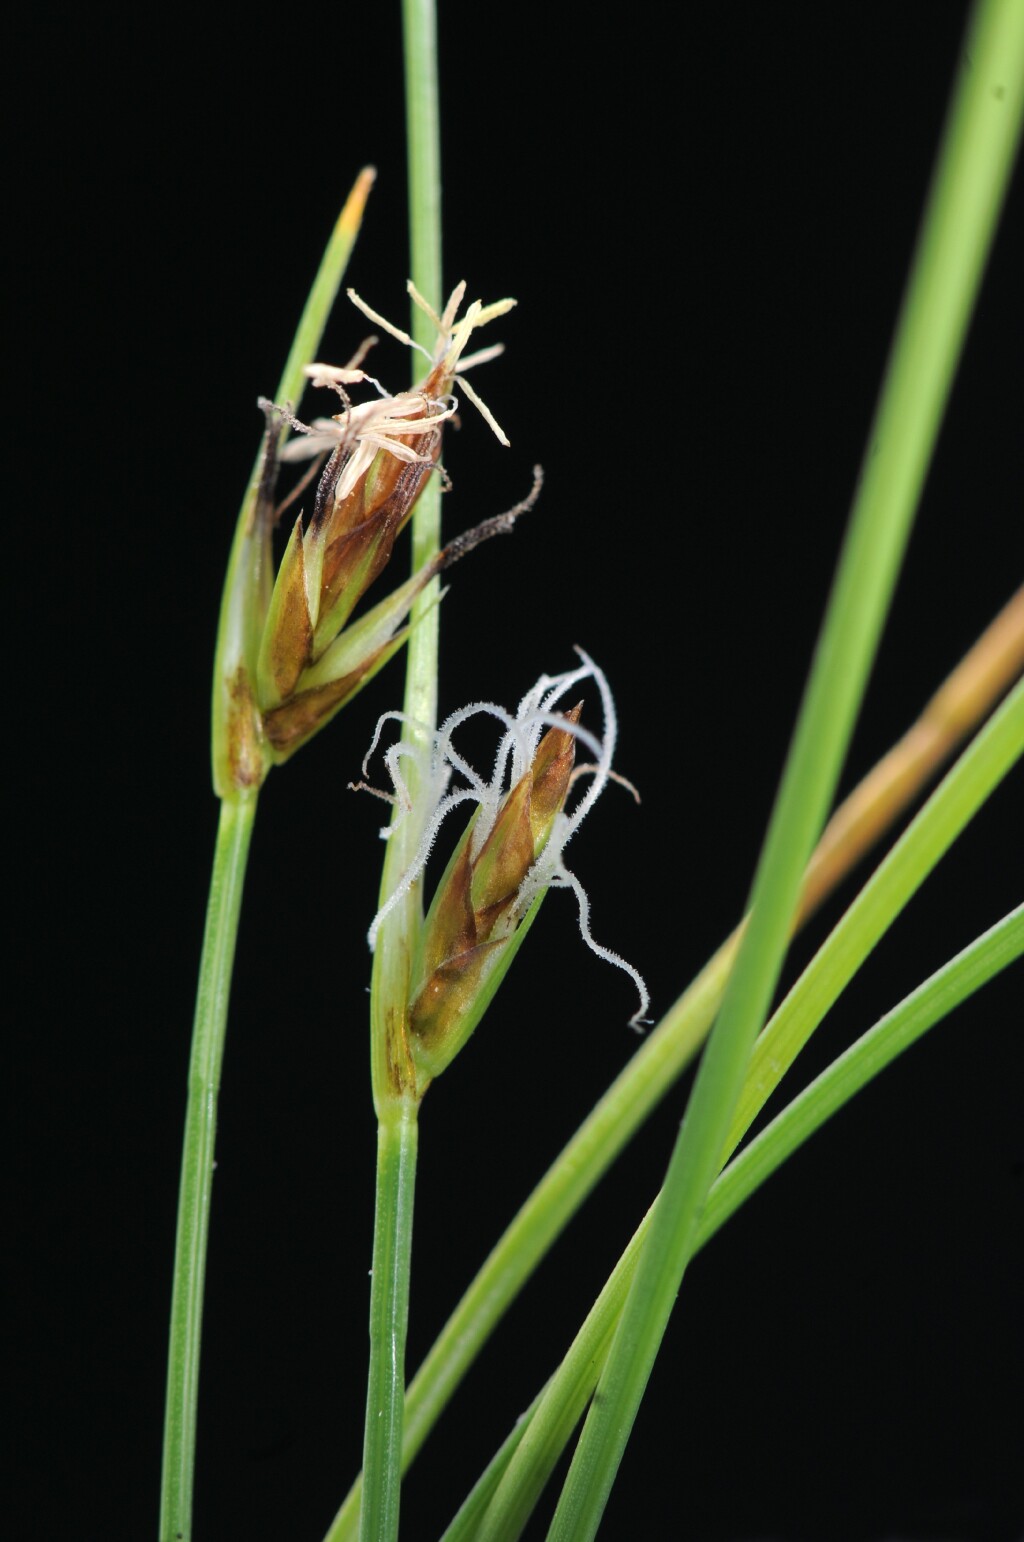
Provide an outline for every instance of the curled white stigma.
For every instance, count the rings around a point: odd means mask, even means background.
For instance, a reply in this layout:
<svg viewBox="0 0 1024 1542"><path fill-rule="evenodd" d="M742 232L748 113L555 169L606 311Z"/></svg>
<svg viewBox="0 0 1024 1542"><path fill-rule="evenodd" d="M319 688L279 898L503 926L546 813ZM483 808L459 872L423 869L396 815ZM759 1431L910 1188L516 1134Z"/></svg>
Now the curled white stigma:
<svg viewBox="0 0 1024 1542"><path fill-rule="evenodd" d="M416 848L408 867L372 922L367 939L374 949L381 924L422 875L442 822L454 808L469 801L479 807L472 837L472 854L478 853L493 827L504 798L532 766L543 732L553 726L571 733L594 757L589 784L573 806L558 813L544 849L529 869L509 915L509 931L514 930L537 897L548 887L570 888L576 897L581 936L592 953L626 972L635 983L640 1003L629 1024L639 1028L649 1008L649 993L641 974L620 956L596 942L589 928L589 899L579 879L564 866L564 849L611 779L617 727L613 696L604 673L582 649L576 648L582 663L575 669L555 676L543 675L521 700L514 714L492 702L473 702L451 714L436 731L428 731L398 710L382 715L363 763L363 778L369 778L369 762L379 747L384 724L394 721L415 731L407 738L400 738L384 751L384 761L394 792L395 818L380 834L386 840L410 817L419 833ZM490 778L481 775L455 745L454 734L467 720L480 715L494 718L503 726ZM603 721L601 738L568 720L554 708L573 688L590 679L595 683L601 699ZM403 762L415 766L415 778L405 775Z"/></svg>

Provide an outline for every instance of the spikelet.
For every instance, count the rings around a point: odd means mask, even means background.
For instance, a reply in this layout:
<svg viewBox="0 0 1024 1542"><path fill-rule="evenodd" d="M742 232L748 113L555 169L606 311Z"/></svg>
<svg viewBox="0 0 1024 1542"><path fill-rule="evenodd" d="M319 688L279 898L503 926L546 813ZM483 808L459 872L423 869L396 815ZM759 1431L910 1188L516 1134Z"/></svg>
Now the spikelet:
<svg viewBox="0 0 1024 1542"><path fill-rule="evenodd" d="M409 988L406 1030L420 1091L449 1064L478 1024L525 935L538 904L550 886L572 888L577 897L582 935L593 951L626 971L636 983L641 1002L632 1024L640 1023L648 1007L647 989L636 969L594 941L589 930L587 896L562 859L564 848L612 776L611 763L615 740L614 706L605 676L579 649L582 667L558 676L542 676L511 715L493 703L475 703L452 714L431 738L429 755L415 736L391 746L385 757L399 807L399 817L383 834L389 836L403 818L414 818L422 834L410 867L375 919L370 934L371 947L386 916L421 875L439 827L452 808L469 801L477 805L439 883L419 935ZM452 743L455 731L478 713L496 717L504 728L491 780L481 777ZM600 741L581 723L582 701L564 714L553 709L566 693L588 678L597 683L605 715ZM567 813L577 742L595 756L586 792ZM385 720L405 721L402 714L390 713L380 723L369 755L375 752ZM411 783L427 807L417 809L407 789ZM415 779L402 774L405 759L416 763ZM468 786L453 786L455 771Z"/></svg>
<svg viewBox="0 0 1024 1542"><path fill-rule="evenodd" d="M308 523L300 515L293 527L277 573L261 629L255 675L255 699L271 761L285 761L366 683L406 640L403 627L416 597L444 563L443 557L427 565L354 624L349 624L355 607L389 562L396 538L407 523L440 454L444 426L459 406L452 391L468 339L477 328L511 308L510 300L486 307L475 301L461 320L455 320L466 286L462 284L439 318L411 291L438 328L438 345L427 374L415 389L391 397L362 367L358 357L343 368L314 363L305 370L314 385L335 389L346 405L334 418L303 425L285 408L262 401L267 420L264 517L272 517L272 496L278 463L328 453ZM414 347L411 339L352 296L362 310L393 335ZM368 384L380 394L356 405L349 400L348 388ZM276 452L281 416L295 428L297 436ZM471 396L503 443L508 441L474 392Z"/></svg>

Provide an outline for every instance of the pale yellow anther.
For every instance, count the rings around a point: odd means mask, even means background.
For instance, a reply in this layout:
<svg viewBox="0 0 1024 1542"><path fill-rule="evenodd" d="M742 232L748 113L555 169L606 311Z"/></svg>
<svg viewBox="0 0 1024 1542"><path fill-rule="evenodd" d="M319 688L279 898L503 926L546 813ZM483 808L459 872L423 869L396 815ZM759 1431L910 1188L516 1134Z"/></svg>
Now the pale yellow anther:
<svg viewBox="0 0 1024 1542"><path fill-rule="evenodd" d="M460 388L466 395L477 409L495 435L504 446L508 447L510 442L486 404L464 376L459 376Z"/></svg>
<svg viewBox="0 0 1024 1542"><path fill-rule="evenodd" d="M352 303L369 319L379 325L395 339L410 347L419 349L419 345L415 343L409 334L388 321L381 315L370 307L357 293L353 288L347 288L347 294Z"/></svg>
<svg viewBox="0 0 1024 1542"><path fill-rule="evenodd" d="M444 335L450 333L456 316L465 296L466 288L466 281L462 280L457 284L451 295L447 304L438 330Z"/></svg>
<svg viewBox="0 0 1024 1542"><path fill-rule="evenodd" d="M303 373L315 387L328 386L334 384L358 384L370 379L361 368L334 366L322 363L314 363L304 366Z"/></svg>
<svg viewBox="0 0 1024 1542"><path fill-rule="evenodd" d="M401 439L427 433L454 415L455 403L420 390L389 396L375 379L359 366L376 338L368 338L345 367L316 362L306 366L303 372L316 386L336 388L346 401L346 410L336 415L328 429L320 419L304 441L291 440L281 453L284 460L298 460L342 444L352 447L335 495L343 498L355 485L378 450L386 450L405 462L425 459ZM459 378L460 387L502 444L508 446L509 440L476 390L465 379L464 370L496 357L504 348L500 343L466 354L466 346L475 330L509 311L516 302L509 297L486 306L476 299L460 320L455 320L466 293L465 280L455 286L440 317L410 279L406 285L411 299L438 330L438 345L433 358L435 391L438 367L446 379ZM426 353L407 332L390 322L351 288L347 292L351 301L366 317L402 344ZM343 387L365 383L376 386L381 399L349 406Z"/></svg>

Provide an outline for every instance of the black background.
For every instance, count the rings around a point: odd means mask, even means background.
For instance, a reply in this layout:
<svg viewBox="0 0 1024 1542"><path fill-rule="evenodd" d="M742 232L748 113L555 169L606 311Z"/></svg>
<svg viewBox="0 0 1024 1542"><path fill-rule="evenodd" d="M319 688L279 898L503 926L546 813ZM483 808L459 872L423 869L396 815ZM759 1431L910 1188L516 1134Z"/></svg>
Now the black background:
<svg viewBox="0 0 1024 1542"><path fill-rule="evenodd" d="M210 656L225 555L260 428L254 399L273 390L309 280L346 189L366 161L380 172L348 277L372 305L401 320L407 267L398 7L241 10L232 34L199 10L141 10L121 21L38 10L15 25L13 301L25 341L5 397L15 488L8 537L15 611L7 680L11 830L28 861L14 870L12 1120L18 1188L13 1254L19 1536L145 1537L155 1535L167 1309L189 1026L215 820L206 749ZM478 382L513 444L503 451L473 414L447 444L449 533L514 503L540 460L548 480L537 512L456 570L442 616L442 712L482 695L512 704L541 671L570 667L579 642L606 668L620 703L619 768L641 787L643 807L610 791L571 854L592 896L594 933L642 967L662 1011L740 916L849 505L963 31L960 4L659 8L491 7L444 0L441 21L446 271L485 299L515 293L520 308L499 325L508 351ZM1022 1533L1020 969L967 1005L833 1122L736 1218L689 1273L606 1517L608 1537L1013 1539ZM320 1538L360 1459L375 1137L367 1076L365 930L375 906L380 808L347 792L379 713L400 699L395 664L263 793L242 923L221 1105L200 1417L197 1538ZM581 948L569 897L554 895L482 1031L423 1107L409 1358L413 1368L505 1221L632 1050L630 984ZM1020 209L995 254L843 782L850 787L901 732L1020 579ZM526 1290L408 1478L402 1537L436 1537L488 1455L553 1366L661 1179L683 1103L676 1089ZM1020 898L1020 776L995 797L826 1021L794 1085ZM340 304L322 353L343 360L366 327ZM855 890L853 882L796 948L787 979ZM375 359L385 380L402 381L408 363L390 344Z"/></svg>

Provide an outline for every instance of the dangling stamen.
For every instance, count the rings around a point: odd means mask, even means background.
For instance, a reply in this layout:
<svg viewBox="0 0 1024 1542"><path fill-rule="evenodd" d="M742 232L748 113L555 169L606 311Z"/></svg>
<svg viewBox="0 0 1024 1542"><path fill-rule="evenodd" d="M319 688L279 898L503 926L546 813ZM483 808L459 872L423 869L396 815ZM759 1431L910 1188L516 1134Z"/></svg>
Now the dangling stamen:
<svg viewBox="0 0 1024 1542"><path fill-rule="evenodd" d="M475 351L471 354L461 356L456 365L455 374L460 376L469 369L483 363L488 362L502 355L505 351L505 345L501 343L496 343Z"/></svg>
<svg viewBox="0 0 1024 1542"><path fill-rule="evenodd" d="M355 369L359 367L371 349L379 344L379 339L375 334L370 334L361 342L345 367L349 369Z"/></svg>
<svg viewBox="0 0 1024 1542"><path fill-rule="evenodd" d="M431 355L406 332L388 321L381 315L370 307L357 293L353 288L348 288L346 292L350 300L369 319L379 325L395 339L423 354L430 360Z"/></svg>
<svg viewBox="0 0 1024 1542"><path fill-rule="evenodd" d="M460 388L476 408L503 446L510 447L510 442L484 401L465 377L459 375Z"/></svg>

